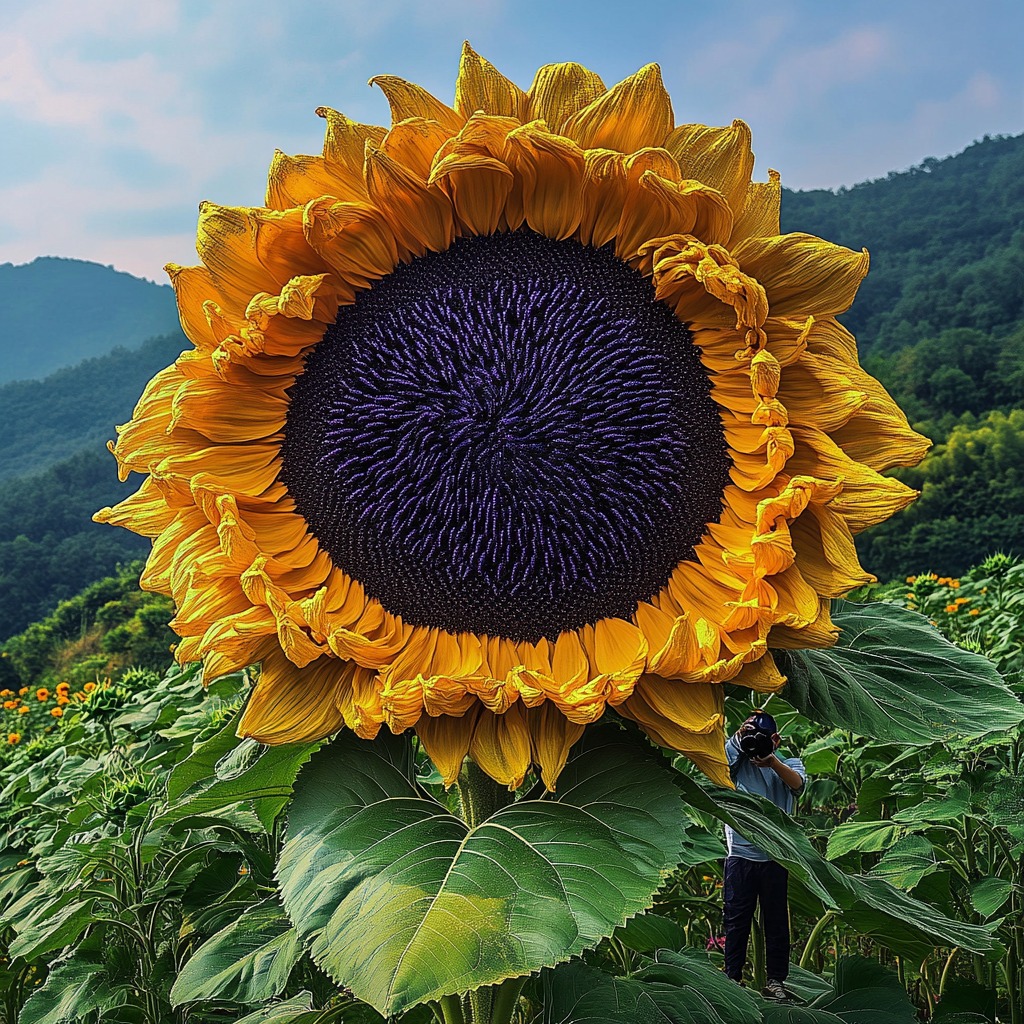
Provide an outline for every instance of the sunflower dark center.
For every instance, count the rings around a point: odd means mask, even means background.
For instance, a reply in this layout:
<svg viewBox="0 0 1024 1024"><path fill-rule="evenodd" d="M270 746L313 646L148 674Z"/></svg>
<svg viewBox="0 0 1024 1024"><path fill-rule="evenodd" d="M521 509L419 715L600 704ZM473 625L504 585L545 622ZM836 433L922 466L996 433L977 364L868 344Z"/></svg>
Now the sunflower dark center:
<svg viewBox="0 0 1024 1024"><path fill-rule="evenodd" d="M611 616L625 618L664 586L678 561L690 558L708 523L718 521L730 463L710 384L688 330L654 295L650 281L608 251L521 232L458 239L452 247L401 266L341 310L292 387L282 450L284 481L299 511L331 558L388 609L413 624L534 641Z"/></svg>

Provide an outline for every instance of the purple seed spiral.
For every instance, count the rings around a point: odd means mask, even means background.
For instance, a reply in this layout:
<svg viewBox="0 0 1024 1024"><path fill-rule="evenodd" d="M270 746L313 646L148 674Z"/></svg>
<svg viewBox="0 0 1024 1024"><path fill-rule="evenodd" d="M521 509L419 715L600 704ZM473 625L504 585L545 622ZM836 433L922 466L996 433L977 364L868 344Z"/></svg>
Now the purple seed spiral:
<svg viewBox="0 0 1024 1024"><path fill-rule="evenodd" d="M390 611L412 624L533 642L609 617L631 618L638 603L658 593L679 561L690 558L708 523L719 521L730 462L710 382L688 330L654 294L651 282L611 252L524 231L458 239L449 249L401 265L341 309L292 387L282 449L282 479L311 530L332 559Z"/></svg>

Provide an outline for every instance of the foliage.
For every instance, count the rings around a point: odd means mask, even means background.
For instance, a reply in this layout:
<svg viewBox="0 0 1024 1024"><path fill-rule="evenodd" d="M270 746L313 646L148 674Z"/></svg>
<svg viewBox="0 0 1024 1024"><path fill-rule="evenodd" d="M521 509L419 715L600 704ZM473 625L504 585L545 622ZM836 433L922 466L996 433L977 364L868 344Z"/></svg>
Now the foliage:
<svg viewBox="0 0 1024 1024"><path fill-rule="evenodd" d="M0 639L7 638L51 612L60 601L70 599L86 585L113 574L119 566L144 556L149 550L148 540L89 521L93 512L132 493L133 484L118 482L109 456L101 451L88 451L36 475L5 482L0 490Z"/></svg>
<svg viewBox="0 0 1024 1024"><path fill-rule="evenodd" d="M885 645L914 644L922 653L913 695L921 708L945 706L945 714L900 716L889 671L866 671L852 654L843 664L860 695L857 737L835 713L821 698L823 686L844 685L837 669L827 684L813 674L773 699L772 711L812 772L799 822L753 796L714 789L661 759L628 722L588 730L551 796L529 779L516 795L467 770L448 794L405 736L361 742L347 733L327 745L267 748L234 736L247 678L241 672L202 692L194 669L127 673L117 684L70 691L64 714L26 740L4 747L0 827L0 1020L30 1024L127 1022L305 1024L382 1019L337 981L408 1024L527 1021L718 1021L722 1024L910 1023L915 1005L952 1021L967 1003L1017 1021L1024 890L1024 709L1012 702L983 655L1019 684L1024 620L1024 563L995 556L960 579L925 576L869 593L888 604L839 607L835 619L868 645L846 644L860 658L891 657ZM801 1005L771 1006L756 993L764 965L755 930L752 988L738 989L719 972L721 820L737 826L789 867L798 965L789 982ZM733 725L745 716L750 697L728 696L725 706ZM924 615L972 653L941 644ZM884 728L865 708L890 709ZM103 618L102 593L84 603ZM27 694L44 711L55 702ZM973 676L961 693L956 674Z"/></svg>
<svg viewBox="0 0 1024 1024"><path fill-rule="evenodd" d="M0 481L40 471L87 450L99 452L114 435L114 425L128 421L136 401L151 377L175 358L188 343L178 332L151 338L135 348L118 347L109 352L85 360L72 367L60 369L42 380L19 380L0 385L0 419L6 425L0 441ZM104 478L113 476L108 459Z"/></svg>
<svg viewBox="0 0 1024 1024"><path fill-rule="evenodd" d="M0 382L39 378L89 357L103 355L118 345L132 348L147 338L177 330L177 318L171 289L95 263L65 258L42 257L24 265L0 264L0 318L5 339L0 375Z"/></svg>
<svg viewBox="0 0 1024 1024"><path fill-rule="evenodd" d="M995 340L1012 332L1024 319L1024 178L1024 136L985 138L956 156L941 160L931 158L905 172L835 191L784 192L782 211L782 231L806 230L856 249L869 248L873 265L853 308L843 317L864 352L891 353L923 338L937 338L948 328L971 328Z"/></svg>
<svg viewBox="0 0 1024 1024"><path fill-rule="evenodd" d="M1005 413L994 411L977 420L969 416L953 427L948 439L935 447L920 466L896 471L894 475L921 491L920 499L899 515L858 537L858 552L866 568L883 578L906 575L910 566L924 567L943 575L959 575L995 548L1024 555L1024 408Z"/></svg>
<svg viewBox="0 0 1024 1024"><path fill-rule="evenodd" d="M5 642L0 649L0 686L15 691L44 688L54 692L63 683L77 687L109 677L116 679L126 668L133 667L162 671L176 637L168 626L174 608L165 596L139 591L138 580L142 565L137 561L119 569L116 575L89 585L74 597L59 604L53 613Z"/></svg>

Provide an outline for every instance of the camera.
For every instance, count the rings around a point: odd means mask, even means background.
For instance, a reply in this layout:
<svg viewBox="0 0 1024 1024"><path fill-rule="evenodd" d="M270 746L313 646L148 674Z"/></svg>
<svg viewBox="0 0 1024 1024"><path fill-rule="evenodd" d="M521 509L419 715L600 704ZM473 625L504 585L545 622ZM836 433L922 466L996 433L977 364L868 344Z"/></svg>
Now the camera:
<svg viewBox="0 0 1024 1024"><path fill-rule="evenodd" d="M758 709L748 719L741 728L739 740L740 749L745 756L758 759L766 757L774 752L775 746L773 737L777 730L777 725L773 717L762 709Z"/></svg>
<svg viewBox="0 0 1024 1024"><path fill-rule="evenodd" d="M755 729L740 736L739 744L741 750L747 757L758 758L763 758L768 756L775 750L772 735L762 731Z"/></svg>

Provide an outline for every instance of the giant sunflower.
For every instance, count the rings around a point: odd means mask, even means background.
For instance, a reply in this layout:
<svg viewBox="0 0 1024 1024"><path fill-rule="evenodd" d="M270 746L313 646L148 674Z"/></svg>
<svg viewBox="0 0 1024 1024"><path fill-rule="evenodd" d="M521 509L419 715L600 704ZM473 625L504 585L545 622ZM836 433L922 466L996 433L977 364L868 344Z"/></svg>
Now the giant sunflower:
<svg viewBox="0 0 1024 1024"><path fill-rule="evenodd" d="M274 156L264 208L201 206L197 246L201 266L168 266L184 330L194 347L152 380L112 448L122 471L148 474L137 493L96 517L154 538L142 586L174 597L180 661L202 659L207 680L258 661L260 672L239 731L268 744L318 739L347 726L363 737L412 729L449 784L467 754L500 783L517 786L533 763L552 788L572 744L609 706L725 784L722 682L770 692L784 683L768 649L832 645L829 600L870 579L856 559L852 535L903 508L915 494L880 470L918 462L927 446L879 384L859 367L854 339L834 318L851 305L869 256L804 234L779 234L780 177L753 183L749 128L678 124L655 64L607 90L597 75L574 62L543 67L526 93L465 46L452 107L400 77L375 77L392 107L391 128L359 124L328 108L323 156Z"/></svg>

